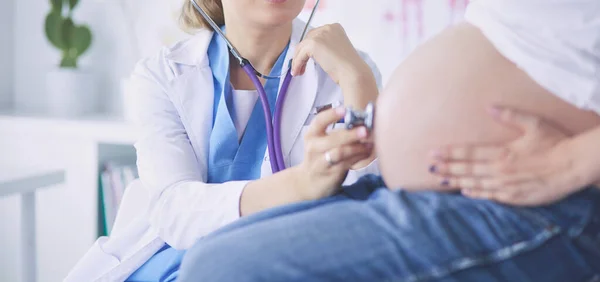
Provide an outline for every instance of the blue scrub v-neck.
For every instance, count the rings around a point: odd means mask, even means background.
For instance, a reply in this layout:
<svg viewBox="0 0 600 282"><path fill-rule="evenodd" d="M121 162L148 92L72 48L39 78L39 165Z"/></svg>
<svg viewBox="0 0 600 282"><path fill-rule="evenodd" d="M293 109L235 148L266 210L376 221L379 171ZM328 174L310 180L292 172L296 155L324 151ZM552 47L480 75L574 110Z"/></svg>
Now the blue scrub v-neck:
<svg viewBox="0 0 600 282"><path fill-rule="evenodd" d="M262 161L267 147L267 134L264 113L260 99L255 105L241 140L238 140L237 132L234 124L235 114L233 105L232 88L229 82L229 54L226 43L222 38L214 36L210 44L208 54L214 78L215 100L213 115L213 129L210 135L208 169L208 183L222 183L227 181L250 180L259 179ZM280 79L268 79L264 87L270 105L270 110L273 115L279 87ZM287 51L287 46L276 62L270 75L280 74Z"/></svg>

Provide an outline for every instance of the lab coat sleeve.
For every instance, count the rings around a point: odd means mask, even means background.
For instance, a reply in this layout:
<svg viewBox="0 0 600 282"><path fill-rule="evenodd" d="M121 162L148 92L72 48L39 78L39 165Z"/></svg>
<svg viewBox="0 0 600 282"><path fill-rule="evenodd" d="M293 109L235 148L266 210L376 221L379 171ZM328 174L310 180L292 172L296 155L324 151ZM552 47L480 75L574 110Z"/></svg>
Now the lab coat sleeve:
<svg viewBox="0 0 600 282"><path fill-rule="evenodd" d="M379 175L380 173L378 163L378 159L376 159L368 165L360 169L356 170L350 170L346 179L344 182L344 185L348 185L353 183L357 181L361 177L370 174L374 174ZM374 61L370 57L370 56L363 52L359 50L359 54L363 59L368 64L372 71L376 80L378 89L380 92L382 89L382 76L379 69Z"/></svg>
<svg viewBox="0 0 600 282"><path fill-rule="evenodd" d="M166 243L177 249L188 249L201 237L239 218L239 201L243 189L248 182L231 182L215 185L205 184L206 162L205 152L195 152L177 109L177 98L169 97L169 88L174 73L169 61L160 57L140 62L134 71L130 81L130 94L136 103L132 110L134 122L137 126L140 134L135 146L137 153L137 163L140 179L150 195L152 204L147 212L151 227Z"/></svg>

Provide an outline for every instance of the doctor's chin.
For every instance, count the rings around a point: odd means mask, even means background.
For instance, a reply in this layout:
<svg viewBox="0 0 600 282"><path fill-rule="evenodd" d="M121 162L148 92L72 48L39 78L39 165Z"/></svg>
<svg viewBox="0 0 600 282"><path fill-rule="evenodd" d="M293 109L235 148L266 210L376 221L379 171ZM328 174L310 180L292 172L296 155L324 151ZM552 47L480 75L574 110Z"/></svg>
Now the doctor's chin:
<svg viewBox="0 0 600 282"><path fill-rule="evenodd" d="M393 281L542 282L600 281L600 17L599 0L385 0L67 0L31 1L1 0L0 9L0 282L188 282Z"/></svg>

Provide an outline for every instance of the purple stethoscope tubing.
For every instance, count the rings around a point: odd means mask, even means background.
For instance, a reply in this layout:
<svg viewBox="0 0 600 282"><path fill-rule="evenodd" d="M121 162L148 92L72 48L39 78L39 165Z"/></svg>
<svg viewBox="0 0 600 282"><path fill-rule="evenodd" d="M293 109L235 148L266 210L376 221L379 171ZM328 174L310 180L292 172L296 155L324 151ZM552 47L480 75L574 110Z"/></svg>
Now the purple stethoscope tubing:
<svg viewBox="0 0 600 282"><path fill-rule="evenodd" d="M268 153L271 159L271 166L273 173L275 173L285 169L285 164L281 144L281 134L280 130L281 126L281 115L284 102L292 77L289 70L284 80L277 100L273 118L271 114L270 108L266 92L255 71L250 64L246 64L242 67L257 89L262 105L266 124L268 148Z"/></svg>
<svg viewBox="0 0 600 282"><path fill-rule="evenodd" d="M276 104L275 113L274 111L275 116L273 120L274 136L274 145L277 159L278 171L285 170L285 165L282 147L281 144L281 128L282 112L283 106L288 90L290 84L292 79L291 68L287 73L282 84Z"/></svg>

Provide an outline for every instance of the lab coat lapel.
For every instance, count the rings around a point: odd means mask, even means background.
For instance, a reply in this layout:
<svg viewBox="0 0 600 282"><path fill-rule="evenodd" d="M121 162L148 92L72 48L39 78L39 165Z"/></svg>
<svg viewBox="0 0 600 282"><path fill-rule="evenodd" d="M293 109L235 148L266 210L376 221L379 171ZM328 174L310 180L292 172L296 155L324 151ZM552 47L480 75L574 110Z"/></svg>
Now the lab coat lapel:
<svg viewBox="0 0 600 282"><path fill-rule="evenodd" d="M186 128L191 138L195 139L196 152L198 155L197 160L199 161L203 180L207 180L207 175L209 139L210 134L212 130L214 97L213 75L209 63L207 52L213 33L207 30L203 30L189 40L179 44L166 58L176 65L172 69L176 72L180 71L182 74L176 74L179 77L172 82L172 95L175 95L174 100L179 102L182 112L182 116L189 121L190 128ZM188 68L188 72L183 70Z"/></svg>
<svg viewBox="0 0 600 282"><path fill-rule="evenodd" d="M293 146L299 135L306 120L313 109L315 100L317 95L318 81L317 69L313 60L309 60L304 75L293 78L289 87L289 92L284 103L282 111L282 125L281 132L282 150L286 159L286 167L290 166L289 156ZM294 20L293 27L292 38L290 44L290 48L287 54L285 63L287 67L294 54L304 28L305 22L298 20Z"/></svg>
<svg viewBox="0 0 600 282"><path fill-rule="evenodd" d="M202 174L203 180L207 179L208 154L210 134L212 130L213 118L214 89L211 69L207 67L199 69L197 72L192 72L177 80L173 87L177 89L174 91L181 95L181 104L183 115L190 123L191 128L186 128L189 134L194 134L190 138L195 138L198 149L196 153L198 154L197 159L200 163L199 167L202 168Z"/></svg>

